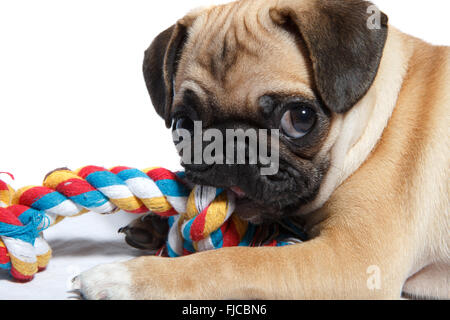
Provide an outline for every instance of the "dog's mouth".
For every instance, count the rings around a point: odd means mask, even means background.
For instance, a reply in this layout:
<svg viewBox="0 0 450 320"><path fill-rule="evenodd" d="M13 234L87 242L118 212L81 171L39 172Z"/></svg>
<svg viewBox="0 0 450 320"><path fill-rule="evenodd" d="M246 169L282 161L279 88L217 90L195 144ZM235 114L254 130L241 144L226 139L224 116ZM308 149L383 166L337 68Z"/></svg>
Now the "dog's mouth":
<svg viewBox="0 0 450 320"><path fill-rule="evenodd" d="M248 199L246 193L240 187L236 186L232 186L231 188L230 186L230 190L235 194L237 199L239 200L243 200Z"/></svg>
<svg viewBox="0 0 450 320"><path fill-rule="evenodd" d="M241 218L254 224L259 224L276 221L295 215L298 208L306 200L300 196L305 189L299 176L288 170L281 170L280 173L274 176L262 176L255 170L258 168L231 166L229 167L216 169L212 168L204 171L190 170L190 168L186 168L186 177L191 183L210 186L227 189L234 193L236 200L236 204L235 213Z"/></svg>
<svg viewBox="0 0 450 320"><path fill-rule="evenodd" d="M265 223L270 223L279 221L284 218L291 216L295 210L295 206L290 207L288 206L284 207L279 203L274 203L266 200L254 199L237 186L233 186L228 189L235 195L236 203L235 213L242 219L257 225Z"/></svg>
<svg viewBox="0 0 450 320"><path fill-rule="evenodd" d="M258 212L258 207L257 203L250 198L243 189L237 186L233 186L228 189L235 195L236 200L236 204L235 213L243 219L252 223L256 224L260 224L264 222L262 216Z"/></svg>
<svg viewBox="0 0 450 320"><path fill-rule="evenodd" d="M235 213L241 218L254 224L262 224L265 219L261 214L259 209L259 205L248 196L241 188L237 186L233 186L228 189L235 195L236 200L236 204Z"/></svg>

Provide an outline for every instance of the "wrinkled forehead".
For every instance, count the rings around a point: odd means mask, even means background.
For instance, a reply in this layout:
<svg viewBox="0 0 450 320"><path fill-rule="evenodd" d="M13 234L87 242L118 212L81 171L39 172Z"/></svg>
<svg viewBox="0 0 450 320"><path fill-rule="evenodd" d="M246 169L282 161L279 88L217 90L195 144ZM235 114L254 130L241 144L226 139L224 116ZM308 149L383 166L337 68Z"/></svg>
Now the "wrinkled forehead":
<svg viewBox="0 0 450 320"><path fill-rule="evenodd" d="M212 99L224 112L227 108L230 113L249 112L258 107L256 103L259 97L266 94L302 95L313 99L314 94L311 88L311 73L309 60L305 53L304 44L288 32L275 25L269 17L270 1L240 1L203 10L196 18L193 24L189 29L189 35L181 56L175 81L175 96L174 105L181 102L187 90L193 91L206 106Z"/></svg>

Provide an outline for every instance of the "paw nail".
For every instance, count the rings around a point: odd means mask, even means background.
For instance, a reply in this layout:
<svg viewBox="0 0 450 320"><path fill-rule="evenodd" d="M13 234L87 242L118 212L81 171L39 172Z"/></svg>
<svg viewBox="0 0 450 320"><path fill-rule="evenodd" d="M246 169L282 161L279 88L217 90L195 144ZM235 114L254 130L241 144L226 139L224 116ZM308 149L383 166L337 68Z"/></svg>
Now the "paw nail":
<svg viewBox="0 0 450 320"><path fill-rule="evenodd" d="M81 288L81 283L80 278L81 277L77 276L72 279L72 289L75 290L80 290Z"/></svg>

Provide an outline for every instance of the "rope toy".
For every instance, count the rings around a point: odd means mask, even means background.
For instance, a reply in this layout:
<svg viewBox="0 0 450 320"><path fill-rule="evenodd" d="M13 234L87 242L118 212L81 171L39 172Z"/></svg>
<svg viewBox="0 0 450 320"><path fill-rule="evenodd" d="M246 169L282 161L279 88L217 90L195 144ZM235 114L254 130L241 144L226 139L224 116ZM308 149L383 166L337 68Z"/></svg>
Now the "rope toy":
<svg viewBox="0 0 450 320"><path fill-rule="evenodd" d="M177 257L203 251L234 246L282 246L301 242L305 237L301 230L296 230L296 238L286 238L281 235L267 243L255 243L253 240L257 227L242 220L233 213L235 206L235 197L233 192L206 186L196 186L191 190L184 184L184 172L175 173L162 168L150 168L143 171L127 167L115 167L109 170L101 167L88 166L75 171L64 169L55 170L46 177L42 186L25 187L15 191L0 179L0 268L9 271L13 278L19 281L31 281L36 273L45 270L50 260L53 251L43 237L43 231L69 217L75 217L91 211L101 214L111 214L121 210L136 214L152 213L168 219L169 228L166 245L156 254Z"/></svg>

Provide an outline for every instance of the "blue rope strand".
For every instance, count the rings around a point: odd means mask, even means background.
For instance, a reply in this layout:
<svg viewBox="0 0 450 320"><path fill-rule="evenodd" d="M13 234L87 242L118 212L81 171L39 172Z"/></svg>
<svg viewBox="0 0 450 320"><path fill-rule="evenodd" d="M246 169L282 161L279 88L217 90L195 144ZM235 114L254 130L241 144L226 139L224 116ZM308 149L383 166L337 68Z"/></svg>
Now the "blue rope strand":
<svg viewBox="0 0 450 320"><path fill-rule="evenodd" d="M33 210L31 217L27 223L22 226L18 226L4 223L0 223L0 236L4 236L16 239L18 239L31 244L34 245L35 239L39 237L39 233L43 231L49 227L49 218L41 211ZM44 222L43 227L39 228L39 227L45 218L47 222Z"/></svg>

